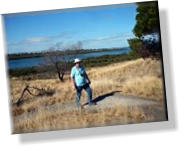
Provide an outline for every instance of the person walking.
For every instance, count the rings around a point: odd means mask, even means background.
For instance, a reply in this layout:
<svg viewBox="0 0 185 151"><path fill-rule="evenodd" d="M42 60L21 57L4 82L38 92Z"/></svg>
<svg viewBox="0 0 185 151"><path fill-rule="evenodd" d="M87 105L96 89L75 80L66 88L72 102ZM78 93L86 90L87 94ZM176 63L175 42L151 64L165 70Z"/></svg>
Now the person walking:
<svg viewBox="0 0 185 151"><path fill-rule="evenodd" d="M76 89L76 103L77 107L81 107L80 102L81 93L83 89L87 92L88 96L88 102L89 106L95 104L92 101L92 91L89 85L91 84L91 82L86 72L84 67L82 65L82 61L78 58L77 57L74 61L74 65L71 70L71 76L72 86L75 91Z"/></svg>

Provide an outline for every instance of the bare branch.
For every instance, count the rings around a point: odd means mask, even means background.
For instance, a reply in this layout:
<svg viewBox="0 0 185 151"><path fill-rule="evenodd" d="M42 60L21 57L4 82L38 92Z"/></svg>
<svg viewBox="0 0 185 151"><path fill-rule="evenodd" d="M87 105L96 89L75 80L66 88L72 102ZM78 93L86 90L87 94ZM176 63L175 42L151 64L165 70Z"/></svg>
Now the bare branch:
<svg viewBox="0 0 185 151"><path fill-rule="evenodd" d="M34 96L41 96L45 95L50 96L54 94L56 92L53 90L46 90L42 88L41 89L36 87L31 87L27 85L23 90L19 99L17 100L16 105L19 106L25 102L25 100L23 98L24 95L26 91L27 92L31 95ZM33 94L30 90L30 89L34 89L38 91L38 94Z"/></svg>

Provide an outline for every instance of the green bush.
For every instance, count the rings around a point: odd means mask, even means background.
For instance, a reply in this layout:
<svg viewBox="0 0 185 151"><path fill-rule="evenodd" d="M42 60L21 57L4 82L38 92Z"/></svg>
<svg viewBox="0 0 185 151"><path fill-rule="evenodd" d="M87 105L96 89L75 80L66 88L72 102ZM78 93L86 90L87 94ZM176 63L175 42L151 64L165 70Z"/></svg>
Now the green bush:
<svg viewBox="0 0 185 151"><path fill-rule="evenodd" d="M130 45L131 50L137 52L135 53L139 53L139 52L142 48L142 41L138 38L134 38L132 39L128 39L129 47Z"/></svg>

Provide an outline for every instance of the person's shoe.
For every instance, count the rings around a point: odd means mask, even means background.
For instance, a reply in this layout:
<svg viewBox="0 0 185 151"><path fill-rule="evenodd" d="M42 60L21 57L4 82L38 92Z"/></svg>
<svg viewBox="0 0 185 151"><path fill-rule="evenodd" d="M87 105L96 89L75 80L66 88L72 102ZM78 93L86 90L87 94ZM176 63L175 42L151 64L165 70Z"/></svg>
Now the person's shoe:
<svg viewBox="0 0 185 151"><path fill-rule="evenodd" d="M95 102L90 103L92 104L88 104L91 105L97 105L97 103Z"/></svg>
<svg viewBox="0 0 185 151"><path fill-rule="evenodd" d="M95 102L91 103L94 105L97 105L97 103Z"/></svg>

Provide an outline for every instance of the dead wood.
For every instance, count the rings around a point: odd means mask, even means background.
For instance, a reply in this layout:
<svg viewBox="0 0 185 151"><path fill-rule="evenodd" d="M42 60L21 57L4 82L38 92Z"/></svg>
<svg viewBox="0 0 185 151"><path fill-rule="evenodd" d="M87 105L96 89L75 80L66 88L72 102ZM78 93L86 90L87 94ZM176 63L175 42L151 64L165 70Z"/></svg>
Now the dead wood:
<svg viewBox="0 0 185 151"><path fill-rule="evenodd" d="M25 101L23 98L25 93L27 92L32 96L44 96L44 95L48 96L52 96L55 92L54 90L47 90L43 88L39 88L32 86L32 87L27 85L23 90L18 100L16 102L17 107L18 106L22 105ZM38 93L36 94L32 93L31 90L32 89L34 89L38 91Z"/></svg>

